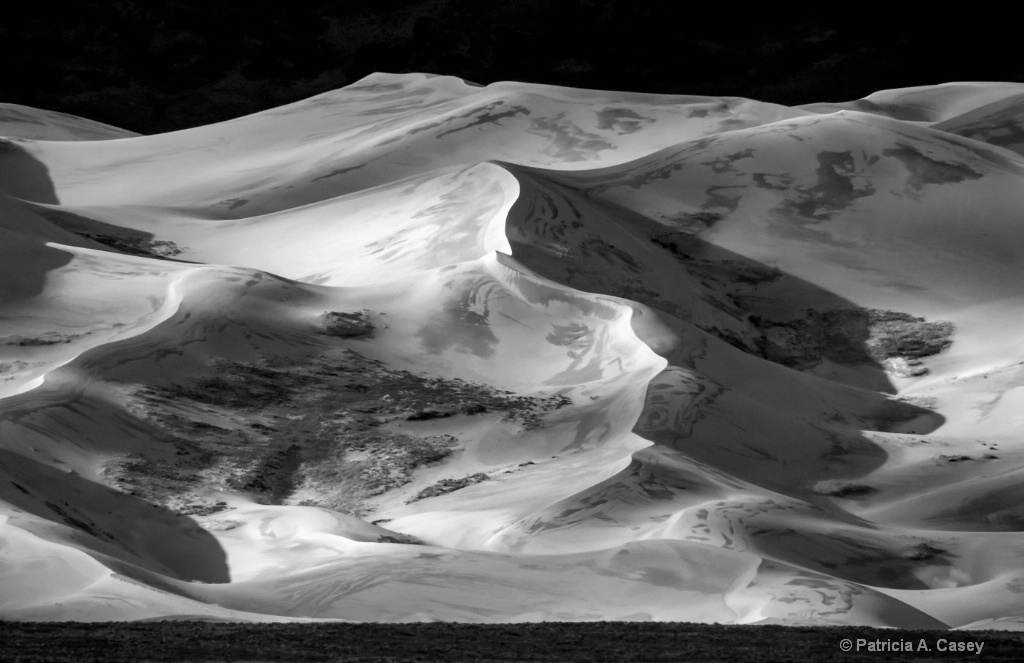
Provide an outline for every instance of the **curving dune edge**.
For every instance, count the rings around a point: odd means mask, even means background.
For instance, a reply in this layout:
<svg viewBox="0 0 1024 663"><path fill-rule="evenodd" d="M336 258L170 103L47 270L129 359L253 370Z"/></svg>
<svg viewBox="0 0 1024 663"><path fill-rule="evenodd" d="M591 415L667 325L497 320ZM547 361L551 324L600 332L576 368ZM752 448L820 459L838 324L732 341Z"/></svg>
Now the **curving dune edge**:
<svg viewBox="0 0 1024 663"><path fill-rule="evenodd" d="M176 619L518 622L616 620L868 625L907 628L1020 628L1024 621L1024 415L1024 286L1018 276L1024 261L1024 84L967 82L878 92L862 100L789 108L750 100L590 91L510 82L481 87L443 76L375 74L345 88L263 113L169 134L139 136L88 120L7 104L0 112L0 620Z"/></svg>

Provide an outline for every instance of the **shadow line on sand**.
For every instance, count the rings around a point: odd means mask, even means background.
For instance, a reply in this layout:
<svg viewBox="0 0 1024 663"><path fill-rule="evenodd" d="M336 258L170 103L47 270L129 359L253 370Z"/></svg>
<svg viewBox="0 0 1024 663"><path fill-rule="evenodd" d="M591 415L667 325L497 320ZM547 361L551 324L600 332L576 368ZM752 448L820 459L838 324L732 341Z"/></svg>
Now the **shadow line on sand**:
<svg viewBox="0 0 1024 663"><path fill-rule="evenodd" d="M21 199L40 203L55 204L59 202L48 168L15 140L0 138L0 193Z"/></svg>
<svg viewBox="0 0 1024 663"><path fill-rule="evenodd" d="M698 484L735 483L736 489L766 490L807 505L810 529L788 527L781 521L757 538L763 553L784 562L854 582L911 589L928 587L911 573L916 563L927 557L931 564L951 564L942 551L926 547L901 559L899 549L912 545L897 536L871 534L878 527L846 511L837 499L861 488L855 481L885 464L889 454L861 431L886 431L913 420L916 434L927 434L945 423L941 414L890 397L896 391L872 344L872 314L843 297L751 259L713 245L696 234L679 232L628 209L587 199L583 193L549 180L536 170L501 163L520 181L520 195L508 214L506 232L514 260L539 275L578 290L626 299L653 309L661 327L669 327L676 340L650 335L651 322L634 320L633 331L670 365L649 383L643 409L633 431L656 445L634 455L632 466L598 486L563 500L530 525L525 533L568 527L585 517L606 518L609 505L598 493L628 493L627 509L662 502L668 510ZM771 336L765 313L775 307L778 326L791 325L787 346ZM836 547L827 550L816 522L836 525ZM643 490L614 485L641 476L645 476ZM788 390L802 402L791 405L772 392ZM826 362L830 368L826 378L806 372ZM677 477L666 464L665 453L680 465ZM804 542L797 546L772 544L779 537ZM801 311L818 327L809 331ZM808 313L803 302L814 302L815 310ZM764 296L768 283L774 302ZM835 481L836 490L821 486Z"/></svg>
<svg viewBox="0 0 1024 663"><path fill-rule="evenodd" d="M228 583L230 579L225 553L214 537L196 525L193 520L128 494L111 489L72 472L65 472L12 451L0 448L0 500L37 517L66 526L76 533L59 542L81 549L114 570L148 584L154 581L153 574L187 582ZM160 589L179 593L167 584L161 583Z"/></svg>

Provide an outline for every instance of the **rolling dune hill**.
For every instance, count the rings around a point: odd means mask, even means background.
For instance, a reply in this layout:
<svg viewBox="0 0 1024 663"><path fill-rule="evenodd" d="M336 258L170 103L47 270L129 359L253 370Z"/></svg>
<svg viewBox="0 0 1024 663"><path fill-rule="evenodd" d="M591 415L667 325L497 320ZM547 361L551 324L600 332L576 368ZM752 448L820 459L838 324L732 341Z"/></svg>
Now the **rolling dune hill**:
<svg viewBox="0 0 1024 663"><path fill-rule="evenodd" d="M1023 84L961 83L879 92L861 100L790 108L751 100L591 91L509 82L482 87L442 76L375 74L345 88L262 113L173 133L142 136L83 119L12 105L0 106L0 561L0 618L11 620L211 619L487 622L633 620L1017 629L1024 623L1024 361Z"/></svg>

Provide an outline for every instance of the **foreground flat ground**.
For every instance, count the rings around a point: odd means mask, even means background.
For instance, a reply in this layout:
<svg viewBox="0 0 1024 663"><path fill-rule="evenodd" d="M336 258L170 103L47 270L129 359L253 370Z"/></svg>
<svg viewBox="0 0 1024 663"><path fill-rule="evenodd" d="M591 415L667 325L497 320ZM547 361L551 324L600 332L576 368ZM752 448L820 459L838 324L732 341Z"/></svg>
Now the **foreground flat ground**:
<svg viewBox="0 0 1024 663"><path fill-rule="evenodd" d="M1024 634L1001 631L921 631L846 627L725 626L669 623L593 622L589 623L479 624L429 623L399 624L253 624L175 621L119 623L50 623L0 622L0 660L26 662L57 661L360 661L873 661L959 660L1024 661ZM844 638L853 651L843 652Z"/></svg>

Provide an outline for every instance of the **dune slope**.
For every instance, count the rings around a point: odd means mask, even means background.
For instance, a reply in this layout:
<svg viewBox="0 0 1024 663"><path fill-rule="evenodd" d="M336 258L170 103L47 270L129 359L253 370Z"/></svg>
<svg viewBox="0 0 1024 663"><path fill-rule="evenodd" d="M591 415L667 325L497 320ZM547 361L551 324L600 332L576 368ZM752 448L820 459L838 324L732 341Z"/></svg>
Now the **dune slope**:
<svg viewBox="0 0 1024 663"><path fill-rule="evenodd" d="M863 100L788 108L745 99L643 95L504 83L479 88L445 76L376 74L348 87L282 108L173 134L138 136L85 120L9 105L0 109L0 457L0 618L30 620L180 618L388 621L680 620L729 623L858 624L912 628L1012 627L1024 621L1021 405L1024 401L1024 296L1020 85L965 83L880 92Z"/></svg>

